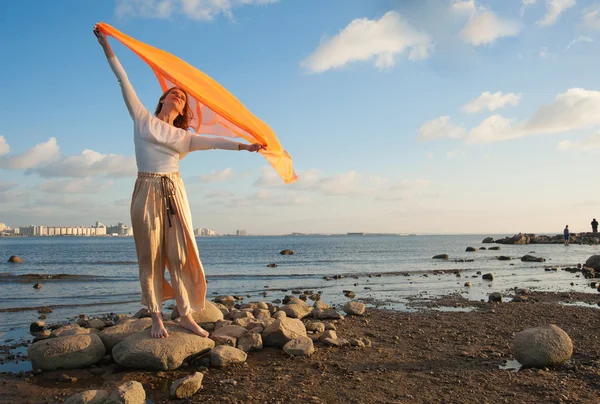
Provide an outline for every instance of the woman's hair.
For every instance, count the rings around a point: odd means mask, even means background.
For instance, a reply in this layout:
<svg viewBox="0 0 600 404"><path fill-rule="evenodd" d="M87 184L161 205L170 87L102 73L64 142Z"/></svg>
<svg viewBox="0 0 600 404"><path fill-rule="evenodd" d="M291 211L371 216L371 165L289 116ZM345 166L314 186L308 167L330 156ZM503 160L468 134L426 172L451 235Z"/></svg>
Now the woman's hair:
<svg viewBox="0 0 600 404"><path fill-rule="evenodd" d="M189 105L188 99L188 95L184 91L177 87L173 87L164 92L160 98L157 106L155 112L156 117L162 110L163 102L166 97L172 90L177 89L183 92L186 96L185 104L183 110L182 114L179 114L175 119L173 123L174 126L181 129L188 130L189 128L189 123L193 117L193 113Z"/></svg>

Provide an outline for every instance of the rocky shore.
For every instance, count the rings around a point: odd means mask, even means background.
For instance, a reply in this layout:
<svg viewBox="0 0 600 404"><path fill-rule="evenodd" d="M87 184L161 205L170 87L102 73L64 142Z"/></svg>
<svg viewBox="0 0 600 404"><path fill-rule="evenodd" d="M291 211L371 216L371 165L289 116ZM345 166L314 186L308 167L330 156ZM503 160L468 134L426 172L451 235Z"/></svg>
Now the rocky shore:
<svg viewBox="0 0 600 404"><path fill-rule="evenodd" d="M487 237L481 242L483 243L512 244L522 245L531 244L564 244L564 238L562 234L552 236L544 235L539 235L527 233L519 233L512 236L494 240L492 237ZM585 233L570 233L570 243L575 244L598 245L600 242L600 233L583 232Z"/></svg>
<svg viewBox="0 0 600 404"><path fill-rule="evenodd" d="M108 352L92 351L85 355L88 365L70 363L77 368L48 370L57 362L37 359L36 365L50 368L16 375L0 374L0 403L143 403L144 398L155 404L176 402L197 403L277 403L298 402L321 403L342 402L346 403L505 402L597 402L597 390L600 386L600 347L596 337L600 322L597 309L598 296L590 294L530 292L526 290L517 290L501 295L500 303L473 302L458 296L448 296L435 300L415 299L410 303L413 310L427 309L411 313L368 309L361 315L348 315L322 322L313 316L300 319L287 316L311 311L295 300L269 316L271 324L260 333L249 331L264 326L253 312L266 309L248 307L230 310L223 320L217 320L210 339L198 339L172 324L172 336L188 342L168 350L160 349L168 340L159 341L150 349L147 329L139 332L136 327L145 327L146 318L120 318L115 325L98 332L79 326L53 330L55 336L35 343L29 347L66 338L89 341L78 346L103 346ZM566 344L559 365L516 370L514 359L518 351L515 346L523 330L538 327L553 332L549 324L556 324L567 336ZM265 348L243 350L248 335L261 336ZM302 336L292 335L292 328L283 324L295 324ZM263 332L276 330L275 337L267 337Z"/></svg>

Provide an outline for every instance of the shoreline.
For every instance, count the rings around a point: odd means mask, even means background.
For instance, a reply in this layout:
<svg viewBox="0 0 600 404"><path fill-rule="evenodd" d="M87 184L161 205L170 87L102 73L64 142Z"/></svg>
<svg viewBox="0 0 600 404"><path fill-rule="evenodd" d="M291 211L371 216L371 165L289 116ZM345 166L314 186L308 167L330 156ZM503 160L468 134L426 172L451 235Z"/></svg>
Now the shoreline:
<svg viewBox="0 0 600 404"><path fill-rule="evenodd" d="M596 391L600 384L600 348L596 339L596 331L600 326L600 317L596 308L564 305L574 301L598 302L598 297L590 294L569 293L529 292L527 301L496 303L475 302L459 296L446 296L428 301L425 308L415 300L417 311L407 312L369 308L363 317L350 316L335 322L341 337L368 337L374 345L370 348L330 348L315 344L316 352L308 357L290 357L279 349L269 348L250 353L245 364L217 369L205 369L203 388L186 402L193 403L245 402L250 403L305 401L312 403L346 402L351 403L426 402L450 401L455 402L542 402L597 402ZM174 380L203 368L197 363L190 363L176 370L155 372L128 370L115 364L98 365L87 369L49 371L36 375L0 374L0 403L19 403L57 402L77 392L94 388L113 388L128 380L136 380L142 383L149 399L156 404L169 402L168 389ZM574 344L573 357L565 365L544 369L511 369L513 357L511 347L513 335L526 328L549 323L556 324L568 333ZM435 306L471 309L467 311L434 311ZM77 378L74 382L55 382L62 373Z"/></svg>

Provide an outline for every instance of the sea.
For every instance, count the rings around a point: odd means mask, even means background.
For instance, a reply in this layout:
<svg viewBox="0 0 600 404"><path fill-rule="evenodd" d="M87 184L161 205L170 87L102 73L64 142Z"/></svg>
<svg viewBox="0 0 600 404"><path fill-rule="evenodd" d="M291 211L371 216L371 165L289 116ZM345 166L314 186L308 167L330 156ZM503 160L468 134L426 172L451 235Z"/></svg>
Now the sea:
<svg viewBox="0 0 600 404"><path fill-rule="evenodd" d="M396 310L413 310L408 303L411 297L428 298L456 293L473 300L487 299L490 292L507 292L516 287L550 291L572 291L597 293L580 274L559 270L585 262L592 255L600 253L600 246L551 244L545 245L501 245L501 251L465 252L466 247L489 247L496 244L481 244L485 237L503 238L504 234L480 235L349 235L198 237L197 241L208 284L208 300L218 295L242 295L245 301L272 301L291 294L292 290L321 292L321 300L338 306L348 300L342 291L350 290L373 306ZM54 312L47 314L46 324L65 322L81 314L89 317L106 313L136 313L141 307L141 294L134 241L132 237L3 237L0 241L0 345L31 339L28 326L39 318L38 307L51 307ZM546 262L522 262L519 258L526 254L545 258ZM6 262L11 255L19 255L24 261L18 264ZM451 259L444 261L431 259L436 254L448 254ZM481 273L494 273L493 281L482 280ZM174 303L167 300L162 310L168 314ZM512 261L499 261L497 255L511 256ZM280 255L283 249L292 249L295 255ZM545 271L546 267L560 268L556 271ZM39 282L42 288L34 290L33 285ZM470 281L473 287L464 287L465 281ZM460 278L454 273L460 269Z"/></svg>

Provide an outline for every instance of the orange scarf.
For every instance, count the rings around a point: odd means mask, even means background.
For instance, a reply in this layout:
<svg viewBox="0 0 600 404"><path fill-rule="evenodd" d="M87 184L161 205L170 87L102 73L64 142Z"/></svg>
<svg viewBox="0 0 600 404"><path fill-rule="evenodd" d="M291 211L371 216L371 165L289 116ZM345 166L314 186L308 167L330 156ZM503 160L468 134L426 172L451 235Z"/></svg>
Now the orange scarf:
<svg viewBox="0 0 600 404"><path fill-rule="evenodd" d="M202 72L175 56L127 36L106 23L99 23L98 28L105 34L113 37L131 50L150 66L158 80L163 92L174 86L179 87L187 93L190 106L195 113L190 123L191 128L198 134L209 134L219 136L242 138L251 143L259 143L266 148L259 153L271 164L286 183L291 183L297 180L297 176L293 170L291 157L282 147L272 129L265 123L256 117L238 100L229 92L217 82Z"/></svg>

